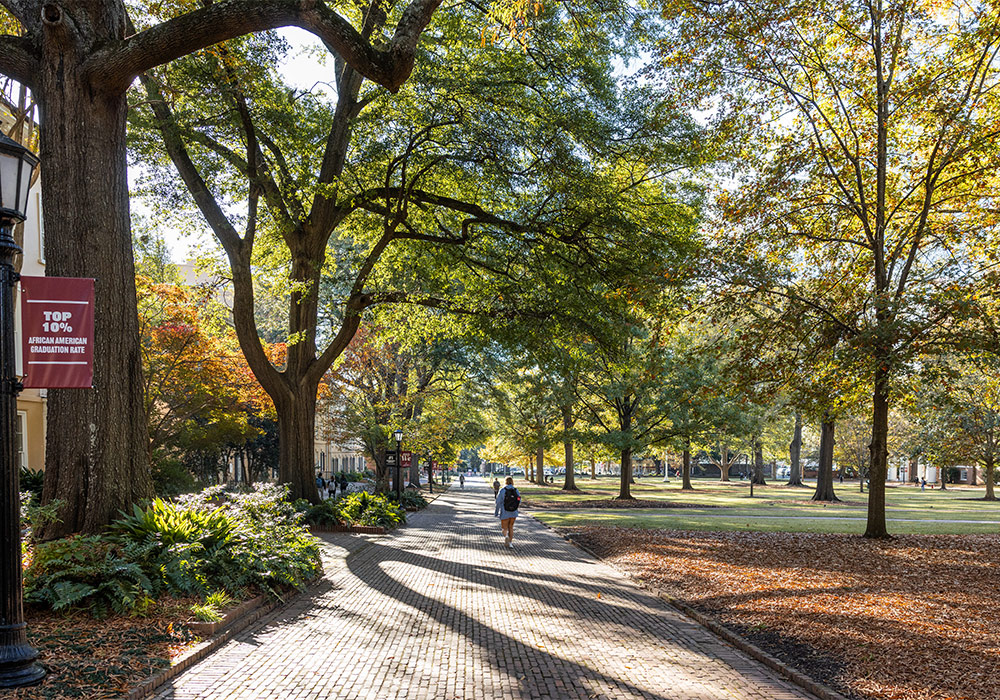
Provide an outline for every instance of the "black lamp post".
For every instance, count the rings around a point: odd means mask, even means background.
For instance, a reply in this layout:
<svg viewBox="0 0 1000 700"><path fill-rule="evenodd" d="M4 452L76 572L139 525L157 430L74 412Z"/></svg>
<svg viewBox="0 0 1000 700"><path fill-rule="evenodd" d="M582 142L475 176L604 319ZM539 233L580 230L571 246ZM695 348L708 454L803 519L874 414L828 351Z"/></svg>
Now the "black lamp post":
<svg viewBox="0 0 1000 700"><path fill-rule="evenodd" d="M396 442L396 472L395 491L397 498L397 502L401 500L401 486L402 476L401 453L401 443L403 435L403 431L398 429L393 432L393 436Z"/></svg>
<svg viewBox="0 0 1000 700"><path fill-rule="evenodd" d="M429 493L433 493L433 465L432 456L428 453L427 462L428 486Z"/></svg>
<svg viewBox="0 0 1000 700"><path fill-rule="evenodd" d="M39 161L37 157L18 143L0 134L0 451L0 484L0 506L3 510L0 526L0 646L0 687L17 687L38 683L46 672L36 661L38 654L27 642L22 602L22 563L20 517L19 470L16 445L17 397L23 387L16 376L14 300L13 292L19 276L14 267L15 256L22 252L13 237L13 226L25 219L32 173Z"/></svg>

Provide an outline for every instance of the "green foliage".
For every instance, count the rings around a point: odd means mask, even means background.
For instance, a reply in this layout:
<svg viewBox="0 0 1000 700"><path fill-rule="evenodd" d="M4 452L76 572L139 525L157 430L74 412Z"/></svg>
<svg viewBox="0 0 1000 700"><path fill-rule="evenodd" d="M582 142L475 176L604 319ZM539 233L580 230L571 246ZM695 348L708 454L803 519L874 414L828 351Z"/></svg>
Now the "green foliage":
<svg viewBox="0 0 1000 700"><path fill-rule="evenodd" d="M419 510L427 507L428 503L421 493L413 489L403 489L398 500L393 492L389 495L390 499L398 504L406 510Z"/></svg>
<svg viewBox="0 0 1000 700"><path fill-rule="evenodd" d="M304 509L304 517L306 522L312 525L318 525L329 526L342 524L343 518L338 505L338 499L327 499L316 505L311 505L304 501L307 508Z"/></svg>
<svg viewBox="0 0 1000 700"><path fill-rule="evenodd" d="M356 493L350 494L338 500L338 506L345 519L357 525L392 528L406 521L405 511L382 494L370 494L363 491Z"/></svg>
<svg viewBox="0 0 1000 700"><path fill-rule="evenodd" d="M30 492L21 492L20 497L20 517L22 531L27 531L26 536L22 539L26 542L33 538L33 533L37 532L47 524L59 521L58 513L64 502L60 500L55 500L45 505L40 505L40 496Z"/></svg>
<svg viewBox="0 0 1000 700"><path fill-rule="evenodd" d="M20 470L19 482L20 481L20 490L32 493L38 501L41 499L44 480L44 472L40 470L36 471L23 467Z"/></svg>
<svg viewBox="0 0 1000 700"><path fill-rule="evenodd" d="M285 488L266 485L245 493L215 487L173 502L156 499L114 522L106 535L70 538L40 545L25 575L25 601L58 609L73 607L91 610L95 614L135 612L145 606L149 597L164 593L185 595L213 593L217 605L221 593L241 597L247 588L257 588L278 597L282 587L300 587L320 571L318 544L302 529L301 516L287 501Z"/></svg>
<svg viewBox="0 0 1000 700"><path fill-rule="evenodd" d="M234 598L224 591L216 591L206 596L204 603L192 605L190 609L196 620L206 622L218 622L223 619L222 610L230 606L235 602Z"/></svg>
<svg viewBox="0 0 1000 700"><path fill-rule="evenodd" d="M71 608L83 608L100 617L112 612L123 614L145 606L149 598L158 592L158 587L143 569L142 563L153 553L154 545L121 542L105 536L75 536L42 544L36 548L31 565L25 573L24 598L26 602L43 605L56 610Z"/></svg>

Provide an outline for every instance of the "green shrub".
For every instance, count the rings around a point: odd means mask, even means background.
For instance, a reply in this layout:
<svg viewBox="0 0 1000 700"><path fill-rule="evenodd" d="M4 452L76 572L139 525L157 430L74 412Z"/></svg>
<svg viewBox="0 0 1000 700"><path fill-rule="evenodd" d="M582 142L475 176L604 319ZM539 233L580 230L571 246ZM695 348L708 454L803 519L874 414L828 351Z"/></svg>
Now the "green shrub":
<svg viewBox="0 0 1000 700"><path fill-rule="evenodd" d="M70 607L86 608L101 616L109 610L132 613L145 607L150 596L161 593L202 595L221 592L242 598L247 588L256 588L278 597L281 587L301 587L321 570L318 543L304 529L301 516L286 499L287 489L264 485L249 491L231 491L214 488L170 502L156 499L114 522L107 535L69 538L39 546L25 576L25 600L59 609Z"/></svg>
<svg viewBox="0 0 1000 700"><path fill-rule="evenodd" d="M339 499L328 499L316 505L312 505L307 503L308 507L304 512L304 517L306 522L312 525L320 525L329 526L342 524L344 519L340 511L339 503Z"/></svg>
<svg viewBox="0 0 1000 700"><path fill-rule="evenodd" d="M421 493L413 489L406 489L401 492L401 497L397 500L394 493L389 496L391 500L400 504L404 509L411 510L420 510L427 507L428 503Z"/></svg>
<svg viewBox="0 0 1000 700"><path fill-rule="evenodd" d="M55 610L77 608L90 610L95 616L101 617L112 611L119 613L129 613L146 607L151 597L158 593L158 586L143 569L142 563L148 559L153 547L148 544L122 543L106 536L76 536L41 544L36 547L31 565L25 573L24 598L26 602L44 605Z"/></svg>
<svg viewBox="0 0 1000 700"><path fill-rule="evenodd" d="M353 524L368 526L376 526L390 529L406 521L404 510L398 505L392 502L385 496L381 494L370 494L366 492L359 492L346 495L337 501L340 512L345 519Z"/></svg>

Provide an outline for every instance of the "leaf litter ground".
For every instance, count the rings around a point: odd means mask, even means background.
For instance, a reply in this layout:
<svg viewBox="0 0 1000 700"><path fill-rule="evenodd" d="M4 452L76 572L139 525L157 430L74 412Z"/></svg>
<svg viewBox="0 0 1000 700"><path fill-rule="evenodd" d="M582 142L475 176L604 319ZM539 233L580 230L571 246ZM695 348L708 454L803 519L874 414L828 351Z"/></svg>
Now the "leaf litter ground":
<svg viewBox="0 0 1000 700"><path fill-rule="evenodd" d="M187 608L198 599L167 599L156 603L141 617L118 616L96 619L84 612L64 613L26 610L29 641L39 653L39 661L49 673L40 685L5 691L1 697L22 700L58 700L75 699L100 700L120 697L150 676L170 666L172 660L197 643L186 627L177 621L191 616Z"/></svg>
<svg viewBox="0 0 1000 700"><path fill-rule="evenodd" d="M1000 696L1000 609L997 603L1000 560L997 536L967 535L902 536L888 541L873 541L849 535L742 532L708 532L586 527L564 529L577 541L633 577L658 588L739 633L753 643L849 697L894 700L999 700Z"/></svg>

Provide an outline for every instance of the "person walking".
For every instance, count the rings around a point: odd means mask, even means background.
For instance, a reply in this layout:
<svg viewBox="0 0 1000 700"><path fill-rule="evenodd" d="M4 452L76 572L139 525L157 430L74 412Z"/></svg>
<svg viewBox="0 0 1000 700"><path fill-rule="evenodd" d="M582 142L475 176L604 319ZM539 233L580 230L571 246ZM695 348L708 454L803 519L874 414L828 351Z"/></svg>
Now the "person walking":
<svg viewBox="0 0 1000 700"><path fill-rule="evenodd" d="M317 472L316 477L316 485L318 492L320 500L326 500L327 496L327 483L322 476L321 472Z"/></svg>
<svg viewBox="0 0 1000 700"><path fill-rule="evenodd" d="M348 481L345 473L341 472L339 476L339 484L341 496L346 495L348 488Z"/></svg>
<svg viewBox="0 0 1000 700"><path fill-rule="evenodd" d="M498 490L495 507L495 515L500 518L502 531L505 536L505 543L508 548L513 548L512 544L514 523L517 516L521 499L520 494L513 484L513 478L508 475L504 488Z"/></svg>
<svg viewBox="0 0 1000 700"><path fill-rule="evenodd" d="M500 489L501 485L498 479L495 478L493 484L492 484L495 496L496 497Z"/></svg>
<svg viewBox="0 0 1000 700"><path fill-rule="evenodd" d="M464 473L462 473L459 478L460 484L460 488L464 490L465 477Z"/></svg>

